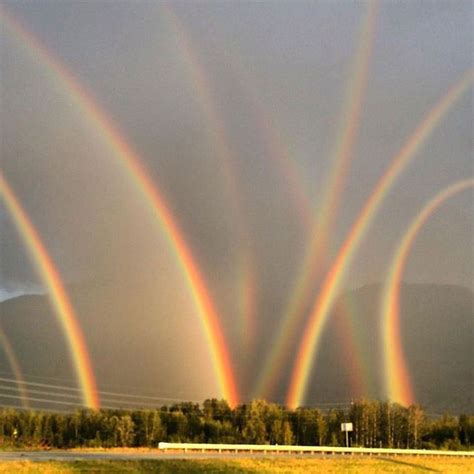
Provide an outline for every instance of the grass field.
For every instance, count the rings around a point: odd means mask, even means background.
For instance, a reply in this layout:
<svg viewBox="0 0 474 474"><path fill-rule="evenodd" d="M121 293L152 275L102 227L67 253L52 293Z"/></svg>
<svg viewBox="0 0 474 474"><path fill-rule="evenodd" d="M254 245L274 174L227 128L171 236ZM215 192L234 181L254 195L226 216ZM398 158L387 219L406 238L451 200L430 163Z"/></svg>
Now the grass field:
<svg viewBox="0 0 474 474"><path fill-rule="evenodd" d="M470 459L427 458L413 457L369 458L365 457L346 459L253 459L211 460L168 460L146 461L85 461L63 462L50 461L46 462L0 462L0 472L41 473L114 472L139 472L146 473L150 472L166 474L183 473L229 473L233 474L254 473L300 474L315 473L424 473L430 472L455 473L462 472L466 474L474 471L474 461Z"/></svg>

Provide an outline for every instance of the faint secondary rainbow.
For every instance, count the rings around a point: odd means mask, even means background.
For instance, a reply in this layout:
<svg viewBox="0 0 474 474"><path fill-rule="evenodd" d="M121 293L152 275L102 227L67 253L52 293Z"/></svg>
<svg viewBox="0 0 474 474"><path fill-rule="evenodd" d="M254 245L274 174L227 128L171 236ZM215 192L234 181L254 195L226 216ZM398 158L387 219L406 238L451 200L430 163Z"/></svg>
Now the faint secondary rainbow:
<svg viewBox="0 0 474 474"><path fill-rule="evenodd" d="M289 300L286 306L274 343L256 387L256 394L265 395L277 381L279 371L285 359L291 351L290 346L294 339L304 316L304 310L316 282L322 273L330 236L336 218L339 205L348 172L359 125L363 102L368 79L369 66L374 42L378 2L372 1L368 4L366 16L361 28L358 47L353 63L351 78L348 84L343 109L343 121L332 159L333 165L326 183L315 219L312 219L309 242Z"/></svg>
<svg viewBox="0 0 474 474"><path fill-rule="evenodd" d="M304 231L311 229L314 218L310 200L303 177L294 160L290 155L289 149L281 139L283 135L282 131L277 129L275 122L266 110L249 76L244 69L242 60L235 62L235 54L231 54L232 59L229 63L233 68L235 74L240 80L242 86L252 102L256 112L258 128L263 137L267 150L267 157L274 163L289 191L289 195ZM372 389L372 383L370 375L366 368L362 355L363 351L358 340L354 337L355 331L354 323L355 312L347 302L343 299L338 308L341 317L337 321L337 334L344 342L344 347L347 354L347 360L351 360L351 367L348 374L351 390L355 398L365 397ZM253 397L270 396L271 385L263 392L257 388L253 388ZM275 384L276 380L274 378L271 383Z"/></svg>
<svg viewBox="0 0 474 474"><path fill-rule="evenodd" d="M251 102L255 113L257 126L266 148L265 159L274 164L281 181L286 187L301 226L305 232L311 229L314 219L311 200L309 194L308 185L290 152L289 148L282 138L284 134L282 130L277 127L277 122L269 114L261 99L261 95L244 67L244 61L235 49L230 51L226 44L226 58L247 97ZM369 364L365 363L360 343L354 335L356 331L353 322L356 314L345 299L339 305L338 310L341 316L337 321L337 333L344 342L345 353L347 353L347 360L351 360L351 365L348 375L351 391L354 397L359 398L371 393L373 384L367 368ZM272 396L268 390L263 393L254 387L252 397L256 398L264 396L268 397ZM243 305L247 300L244 291L249 291L248 286L242 285L242 299ZM252 332L246 336L251 339L248 344L252 345ZM248 311L243 314L252 314ZM253 328L256 332L258 328ZM252 327L249 323L248 327Z"/></svg>
<svg viewBox="0 0 474 474"><path fill-rule="evenodd" d="M23 373L21 367L10 342L8 338L4 332L2 328L0 328L0 345L4 351L5 354L16 381L18 393L20 397L23 408L29 409L30 405L28 399L28 393L26 389L25 384Z"/></svg>
<svg viewBox="0 0 474 474"><path fill-rule="evenodd" d="M224 121L218 112L213 95L210 81L194 47L191 37L176 13L170 2L163 2L161 6L177 40L178 47L186 61L193 86L197 93L197 97L208 121L208 131L217 151L217 155L220 161L226 188L233 211L238 234L238 244L240 251L237 264L239 268L238 275L239 281L238 286L248 288L254 283L253 253L249 235L243 212L242 192L239 188L237 171L235 168L236 160L225 128ZM254 296L254 291L246 291L243 293L238 291L238 296L245 295L246 301L240 301L240 309L249 313L240 314L244 334L250 333L252 325L254 303L247 299Z"/></svg>
<svg viewBox="0 0 474 474"><path fill-rule="evenodd" d="M381 325L384 355L385 390L390 400L406 406L416 403L409 372L404 354L400 333L400 288L403 274L410 251L420 231L426 222L443 203L454 195L474 186L474 179L467 179L455 183L443 190L427 203L425 207L418 213L411 223L397 246L391 261L384 287L381 309Z"/></svg>
<svg viewBox="0 0 474 474"><path fill-rule="evenodd" d="M359 318L361 314L355 306L351 292L347 293L335 303L334 313L338 320L336 323L336 328L341 341L344 345L341 350L345 355L347 363L348 376L351 389L351 397L356 398L371 398L375 397L377 388L373 373L374 362L371 358L366 349L367 342Z"/></svg>
<svg viewBox="0 0 474 474"><path fill-rule="evenodd" d="M47 289L49 298L60 323L68 344L72 360L83 395L83 401L86 406L93 409L98 409L100 404L94 375L89 355L84 337L73 308L68 297L58 271L46 250L37 231L28 217L2 173L0 173L0 194L2 195L7 208L14 221L39 274Z"/></svg>
<svg viewBox="0 0 474 474"><path fill-rule="evenodd" d="M433 131L436 126L456 101L471 85L474 75L472 68L454 85L447 92L425 117L392 161L385 173L381 177L356 219L324 280L304 330L302 339L297 353L287 396L287 404L291 407L296 407L301 404L304 398L311 369L316 357L322 332L339 290L346 272L354 255L381 205L396 180Z"/></svg>
<svg viewBox="0 0 474 474"><path fill-rule="evenodd" d="M233 74L238 80L243 92L252 103L255 113L258 132L262 137L266 150L261 156L272 163L278 173L280 181L285 185L289 192L288 194L298 217L299 222L305 231L311 226L313 218L310 199L307 194L307 187L301 171L298 167L288 148L282 139L283 131L277 128L275 119L270 115L264 106L259 92L244 66L244 62L237 50L226 45L225 52L226 65L231 68ZM241 312L243 316L243 325L241 329L245 336L245 347L253 347L258 330L258 323L255 318L257 305L255 294L256 289L255 272L247 272L246 278L241 278L239 283ZM253 396L257 397L262 395L254 391Z"/></svg>
<svg viewBox="0 0 474 474"><path fill-rule="evenodd" d="M256 290L257 290L254 271L249 266L242 268L242 271L248 271L240 277L239 286L240 296L239 294L240 315L242 316L241 333L242 347L246 355L251 356L252 352L255 348L256 322Z"/></svg>
<svg viewBox="0 0 474 474"><path fill-rule="evenodd" d="M232 405L238 404L238 394L232 366L225 339L219 322L219 318L202 275L182 232L164 198L148 175L138 156L118 130L111 120L66 67L48 51L33 34L28 31L2 7L0 11L6 25L25 47L27 51L49 71L52 79L74 103L85 119L99 131L102 138L123 166L132 182L147 204L159 227L166 237L175 258L188 284L190 292L193 298L208 345L219 388L223 397Z"/></svg>
<svg viewBox="0 0 474 474"><path fill-rule="evenodd" d="M356 339L354 336L351 314L347 312L342 303L340 308L335 307L335 314L333 320L335 324L335 330L336 336L339 340L337 344L340 348L339 355L345 363L344 368L347 374L351 390L351 398L359 399L367 395L369 389L364 385L368 378L363 366L361 364L361 358L356 356L361 353L356 345Z"/></svg>
<svg viewBox="0 0 474 474"><path fill-rule="evenodd" d="M229 52L229 48L226 44L225 54L228 66L232 69L233 74L237 79L247 97L251 102L255 113L258 131L263 140L266 150L262 157L273 163L283 182L289 191L289 195L302 226L305 230L311 225L312 217L311 204L308 195L308 184L304 178L302 171L297 165L295 159L291 154L288 145L283 138L285 133L277 124L277 120L269 114L261 98L262 95L254 83L244 65L244 61L239 53L234 49Z"/></svg>

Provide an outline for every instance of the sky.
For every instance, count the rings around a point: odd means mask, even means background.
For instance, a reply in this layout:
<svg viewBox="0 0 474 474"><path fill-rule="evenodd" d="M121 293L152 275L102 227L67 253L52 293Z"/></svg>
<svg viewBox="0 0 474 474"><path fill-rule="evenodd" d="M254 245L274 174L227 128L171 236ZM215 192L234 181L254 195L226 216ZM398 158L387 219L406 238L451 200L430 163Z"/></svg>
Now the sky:
<svg viewBox="0 0 474 474"><path fill-rule="evenodd" d="M142 162L150 180L161 191L196 260L218 312L224 334L228 337L239 383L248 397L260 364L252 365L253 356L266 357L304 261L310 233L305 216L318 216L350 101L360 41L370 4L344 1L284 2L41 2L2 1L1 87L2 171L40 234L78 308L94 296L97 316L77 314L86 334L97 331L126 344L123 333L139 341L149 340L148 358L176 360L176 368L158 369L157 378L177 372L177 387L193 400L218 392L207 345L188 287L164 231L155 225L147 204L89 114L83 112L61 76L12 24L18 22L56 64L62 64L101 109ZM324 252L323 275L338 251L358 213L385 169L430 109L473 65L472 1L380 1L368 41L366 83L355 99L361 102L338 207L328 209L334 220ZM406 228L427 202L448 185L473 176L472 92L470 88L453 104L393 186L356 253L339 292L385 281L391 256ZM428 222L413 246L403 277L405 282L447 284L473 289L473 192L468 190L447 201ZM0 209L1 300L17 294L45 291L6 206ZM115 367L94 358L104 384L118 378ZM322 280L315 278L303 308L309 310ZM116 317L111 309L129 305L129 312ZM186 379L194 366L199 374Z"/></svg>

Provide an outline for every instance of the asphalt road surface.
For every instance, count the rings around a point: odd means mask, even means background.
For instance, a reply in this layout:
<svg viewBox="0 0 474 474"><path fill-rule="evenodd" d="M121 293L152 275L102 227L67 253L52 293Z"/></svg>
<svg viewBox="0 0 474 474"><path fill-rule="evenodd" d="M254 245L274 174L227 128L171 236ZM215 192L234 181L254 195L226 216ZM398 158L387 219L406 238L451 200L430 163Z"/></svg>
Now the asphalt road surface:
<svg viewBox="0 0 474 474"><path fill-rule="evenodd" d="M276 457L280 458L297 457L305 457L310 458L321 457L324 455L316 454L312 455L308 454L258 453L248 453L243 452L237 453L226 452L226 453L209 452L205 453L193 452L169 452L165 453L160 451L140 452L89 452L73 451L51 450L39 450L37 451L18 451L4 452L0 451L0 462L13 461L56 461L97 460L164 460L187 459L207 459L252 458L269 458Z"/></svg>

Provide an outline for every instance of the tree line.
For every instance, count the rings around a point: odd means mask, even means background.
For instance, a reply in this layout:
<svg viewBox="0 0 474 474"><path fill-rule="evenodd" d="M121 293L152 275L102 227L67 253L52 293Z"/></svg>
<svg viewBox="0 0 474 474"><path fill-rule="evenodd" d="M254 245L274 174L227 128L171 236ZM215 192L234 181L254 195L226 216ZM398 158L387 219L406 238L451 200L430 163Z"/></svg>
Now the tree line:
<svg viewBox="0 0 474 474"><path fill-rule="evenodd" d="M290 410L282 406L261 400L256 400L231 409L225 400L210 399L201 404L189 402L175 404L151 410L81 410L71 413L54 413L4 408L0 409L0 442L2 446L24 446L66 448L81 447L156 447L160 441L177 442L226 443L345 446L345 433L341 432L341 423L350 422L354 425L349 437L350 446L431 449L469 449L474 441L474 415L446 416L437 419L430 419L419 405L404 407L394 403L362 400L354 402L346 409L329 409L324 412L320 409L306 407Z"/></svg>

